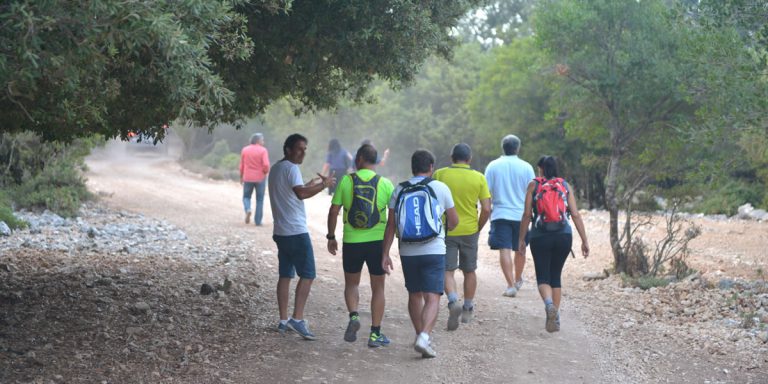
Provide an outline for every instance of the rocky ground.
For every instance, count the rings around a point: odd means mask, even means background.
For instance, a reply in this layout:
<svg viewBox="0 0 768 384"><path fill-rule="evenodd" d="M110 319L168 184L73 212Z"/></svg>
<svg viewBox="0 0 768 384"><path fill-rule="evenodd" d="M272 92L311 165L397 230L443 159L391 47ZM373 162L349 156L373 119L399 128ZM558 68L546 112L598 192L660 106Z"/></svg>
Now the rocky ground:
<svg viewBox="0 0 768 384"><path fill-rule="evenodd" d="M94 203L83 206L77 219L64 219L48 212L41 214L23 212L18 215L30 223L30 228L0 239L0 383L99 382L155 382L164 377L189 378L239 350L250 326L266 320L254 309L263 305L261 297L266 296L264 276L253 273L254 267L246 256L250 250L230 244L222 246L214 241L202 246L191 243L184 232L170 224L137 214L111 210ZM212 376L226 380L227 370L223 369Z"/></svg>

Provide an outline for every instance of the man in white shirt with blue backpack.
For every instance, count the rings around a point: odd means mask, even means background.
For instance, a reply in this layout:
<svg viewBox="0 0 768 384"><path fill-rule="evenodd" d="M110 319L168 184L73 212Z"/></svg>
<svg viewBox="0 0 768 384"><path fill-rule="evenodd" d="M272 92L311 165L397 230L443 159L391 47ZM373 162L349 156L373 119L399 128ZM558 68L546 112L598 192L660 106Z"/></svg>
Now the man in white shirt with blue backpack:
<svg viewBox="0 0 768 384"><path fill-rule="evenodd" d="M434 170L435 157L429 151L421 149L414 152L411 159L412 178L396 187L389 202L389 212L383 247L382 266L388 274L394 269L389 253L396 232L398 236L399 249L406 288L409 293L408 310L417 336L413 348L425 358L437 357L431 345L430 335L437 318L440 297L443 293L446 249L445 242L445 230L442 223L442 217L445 213L447 230L455 228L458 223L458 217L449 188L444 183L430 178Z"/></svg>

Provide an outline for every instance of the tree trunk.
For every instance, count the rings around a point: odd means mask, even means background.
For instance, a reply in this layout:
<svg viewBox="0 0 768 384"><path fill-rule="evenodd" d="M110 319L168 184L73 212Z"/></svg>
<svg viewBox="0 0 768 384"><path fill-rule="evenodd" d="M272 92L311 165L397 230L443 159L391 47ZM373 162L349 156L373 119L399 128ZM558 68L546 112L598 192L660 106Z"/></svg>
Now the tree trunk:
<svg viewBox="0 0 768 384"><path fill-rule="evenodd" d="M620 169L620 160L621 156L618 150L614 149L611 155L606 180L606 203L610 218L609 231L610 243L614 259L614 269L616 273L626 272L627 263L626 256L621 246L619 232L619 225L618 221L619 211L619 206L617 192Z"/></svg>

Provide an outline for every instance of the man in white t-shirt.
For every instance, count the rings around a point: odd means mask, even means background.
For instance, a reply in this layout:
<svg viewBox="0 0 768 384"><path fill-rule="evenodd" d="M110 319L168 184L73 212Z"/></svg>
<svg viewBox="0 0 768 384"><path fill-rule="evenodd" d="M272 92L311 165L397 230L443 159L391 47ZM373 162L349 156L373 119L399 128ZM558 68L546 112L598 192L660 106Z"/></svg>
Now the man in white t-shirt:
<svg viewBox="0 0 768 384"><path fill-rule="evenodd" d="M491 195L491 226L489 236L489 244L491 249L500 251L500 262L502 271L508 286L503 295L509 297L514 297L523 284L522 274L526 258L517 252L513 264L511 256L512 251L518 251L519 247L525 248L527 244L518 244L518 236L524 209L527 186L535 176L532 166L518 157L521 144L520 139L513 135L507 135L502 140L503 155L489 163L485 171L485 175Z"/></svg>
<svg viewBox="0 0 768 384"><path fill-rule="evenodd" d="M446 252L445 237L445 230L441 230L437 237L423 243L408 243L399 239L399 250L406 288L409 293L409 314L417 335L413 348L425 358L437 357L430 341L430 334L436 321L439 308L439 301L444 289L445 259ZM383 247L382 264L385 271L389 274L394 269L389 253L396 231L396 224L400 219L396 211L397 202L405 182L396 188L389 203L389 212ZM439 204L437 215L441 216L445 213L447 230L451 230L458 225L458 217L448 185L433 179L427 185L432 189ZM413 176L407 183L414 185L431 176L434 170L435 158L428 150L418 150L412 155L411 164Z"/></svg>
<svg viewBox="0 0 768 384"><path fill-rule="evenodd" d="M273 216L273 239L278 247L279 277L277 288L277 295L280 319L278 330L282 335L289 330L295 331L307 340L314 340L315 336L309 329L304 318L304 309L313 281L316 276L314 257L312 246L308 232L305 209L303 200L314 196L325 188L335 185L335 178L321 175L305 184L298 165L302 163L307 149L307 139L299 134L292 134L285 141L283 148L285 157L274 165L269 173L268 184L270 203ZM288 313L289 292L291 280L297 273L299 277L295 292L294 314L289 318Z"/></svg>

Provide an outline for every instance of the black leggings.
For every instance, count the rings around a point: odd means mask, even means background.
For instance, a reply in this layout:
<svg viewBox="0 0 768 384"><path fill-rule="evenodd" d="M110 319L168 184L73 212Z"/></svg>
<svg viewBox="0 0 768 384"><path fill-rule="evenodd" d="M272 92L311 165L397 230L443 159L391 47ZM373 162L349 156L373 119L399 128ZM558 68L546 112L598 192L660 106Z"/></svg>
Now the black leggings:
<svg viewBox="0 0 768 384"><path fill-rule="evenodd" d="M571 250L572 242L572 234L564 233L557 233L532 238L530 242L531 251L535 266L537 285L547 284L554 288L561 288L561 275L563 267Z"/></svg>

